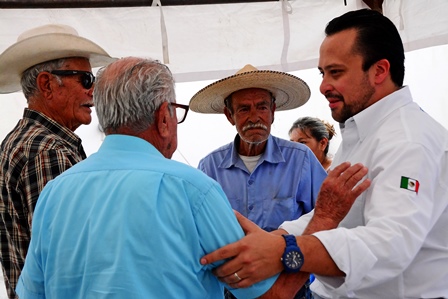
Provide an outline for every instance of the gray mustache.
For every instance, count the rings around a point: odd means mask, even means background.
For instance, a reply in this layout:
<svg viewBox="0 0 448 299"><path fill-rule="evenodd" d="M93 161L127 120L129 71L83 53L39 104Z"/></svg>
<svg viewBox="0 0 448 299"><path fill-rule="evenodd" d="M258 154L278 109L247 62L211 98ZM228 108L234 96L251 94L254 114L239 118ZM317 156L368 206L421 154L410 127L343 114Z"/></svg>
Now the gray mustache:
<svg viewBox="0 0 448 299"><path fill-rule="evenodd" d="M243 131L246 131L250 129L259 128L266 130L267 130L267 126L264 125L260 123L251 124L253 123L249 124L243 127Z"/></svg>

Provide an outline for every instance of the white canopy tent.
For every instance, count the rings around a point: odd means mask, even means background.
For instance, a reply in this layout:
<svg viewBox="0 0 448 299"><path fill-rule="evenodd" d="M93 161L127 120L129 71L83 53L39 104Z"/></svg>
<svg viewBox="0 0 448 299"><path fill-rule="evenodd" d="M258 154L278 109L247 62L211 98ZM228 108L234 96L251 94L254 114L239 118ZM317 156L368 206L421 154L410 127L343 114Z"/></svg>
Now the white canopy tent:
<svg viewBox="0 0 448 299"><path fill-rule="evenodd" d="M70 25L77 29L80 34L98 43L114 57L133 56L141 56L155 58L167 64L175 75L178 83L220 78L232 74L246 64L250 63L259 68L275 69L289 72L316 67L318 48L324 36L323 30L329 20L347 11L369 7L361 0L348 0L346 6L342 0L306 0L282 1L227 4L168 6L126 7L64 9L0 9L0 52L16 41L18 35L29 28L49 23L61 23ZM448 4L446 0L421 1L388 0L383 2L383 13L393 21L399 29L407 51L444 44L448 43Z"/></svg>
<svg viewBox="0 0 448 299"><path fill-rule="evenodd" d="M270 69L291 72L303 79L309 84L312 94L308 103L298 109L277 113L272 129L274 135L286 138L289 127L296 118L307 115L320 117L334 123L326 102L319 92L320 77L316 69L319 45L323 38L323 30L328 21L344 12L367 7L362 0L303 0L204 5L163 6L55 9L4 9L0 0L0 53L14 43L20 33L33 27L50 23L59 23L71 25L83 36L95 41L115 57L136 56L156 58L169 65L177 81L177 101L186 104L194 93L212 81L234 73L248 63L260 69ZM383 14L390 18L397 26L404 42L406 51L406 71L405 84L410 85L413 95L422 108L448 128L448 104L445 100L446 69L448 65L448 1L444 0L384 0L382 8ZM232 140L236 130L230 126L223 115L205 115L189 112L186 122L179 126L179 146L173 158L196 167L198 160L212 150ZM11 130L21 116L26 103L22 93L0 95L0 141ZM80 127L76 133L81 136L87 154L95 152L104 138L98 128L95 114L91 125ZM0 299L7 298L3 283L0 283ZM337 137L332 143L331 152L335 151L340 141Z"/></svg>
<svg viewBox="0 0 448 299"><path fill-rule="evenodd" d="M177 82L177 101L186 104L194 93L212 81L232 74L249 63L260 69L270 69L291 72L303 79L310 85L312 96L307 104L295 110L277 113L272 132L276 136L286 138L289 127L296 118L306 115L316 116L333 122L327 104L319 92L320 78L316 69L319 45L324 37L324 27L331 19L348 11L368 7L362 0L337 1L333 0L306 0L282 1L203 5L164 6L159 6L55 9L0 9L0 53L14 43L20 33L33 27L50 23L67 24L77 29L79 34L96 42L114 57L135 56L156 58L168 65L174 74ZM405 82L410 84L414 94L421 102L422 107L448 128L448 122L442 112L448 112L442 93L442 72L448 64L448 17L448 0L423 1L385 0L382 7L383 13L394 21L401 34L407 53L407 73ZM179 126L179 147L173 158L196 166L200 158L217 147L231 141L236 131L230 126L223 115L205 115L189 112L186 122ZM21 116L26 103L21 92L0 96L0 141L9 132ZM95 116L91 125L80 127L76 132L82 137L87 154L93 153L100 146L103 137L97 126L97 121ZM332 147L333 153L339 142L336 138Z"/></svg>

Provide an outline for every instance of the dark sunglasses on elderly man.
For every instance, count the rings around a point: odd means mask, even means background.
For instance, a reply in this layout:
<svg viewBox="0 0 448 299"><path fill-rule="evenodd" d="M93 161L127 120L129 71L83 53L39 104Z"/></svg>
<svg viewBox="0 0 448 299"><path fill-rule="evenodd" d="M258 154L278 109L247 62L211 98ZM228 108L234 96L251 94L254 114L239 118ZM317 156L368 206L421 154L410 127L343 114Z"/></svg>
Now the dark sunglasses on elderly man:
<svg viewBox="0 0 448 299"><path fill-rule="evenodd" d="M68 76L81 75L80 77L81 81L80 82L82 86L86 89L90 89L95 81L95 77L94 76L91 72L87 71L73 70L52 70L54 71L50 71L50 73L58 76Z"/></svg>

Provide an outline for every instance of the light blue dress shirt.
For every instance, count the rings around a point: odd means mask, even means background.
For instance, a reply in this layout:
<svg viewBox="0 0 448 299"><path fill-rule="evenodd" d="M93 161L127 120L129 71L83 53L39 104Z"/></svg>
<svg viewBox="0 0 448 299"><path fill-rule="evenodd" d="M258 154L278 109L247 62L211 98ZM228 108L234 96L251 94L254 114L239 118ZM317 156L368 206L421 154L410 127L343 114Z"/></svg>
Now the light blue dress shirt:
<svg viewBox="0 0 448 299"><path fill-rule="evenodd" d="M275 230L285 221L293 220L309 212L313 209L321 185L327 174L315 156L309 148L302 144L281 139L270 135L268 139L266 148L253 172L249 172L234 146L240 142L238 134L233 142L215 150L200 161L198 168L212 178L219 182L227 196L233 209L238 211L263 229L269 231Z"/></svg>
<svg viewBox="0 0 448 299"><path fill-rule="evenodd" d="M202 256L224 245L240 239L244 235L220 186L201 172L187 165L164 158L151 144L139 138L121 135L108 135L97 152L48 183L38 200L33 220L31 243L17 289L20 299L35 298L96 298L209 298L223 298L223 286L212 273L211 268L217 265L202 266L199 261ZM276 276L250 288L232 290L238 298L256 298L272 286Z"/></svg>

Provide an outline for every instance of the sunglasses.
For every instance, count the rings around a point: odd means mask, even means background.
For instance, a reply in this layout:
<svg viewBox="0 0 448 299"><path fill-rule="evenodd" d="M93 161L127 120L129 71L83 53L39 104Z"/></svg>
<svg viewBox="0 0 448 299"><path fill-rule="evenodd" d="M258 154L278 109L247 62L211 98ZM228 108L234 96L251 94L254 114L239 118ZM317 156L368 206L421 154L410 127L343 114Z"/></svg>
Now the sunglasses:
<svg viewBox="0 0 448 299"><path fill-rule="evenodd" d="M81 81L80 82L82 86L86 89L90 89L95 81L95 77L94 76L91 72L87 71L71 70L52 70L54 71L50 71L50 73L58 76L68 76L81 75L80 77Z"/></svg>

